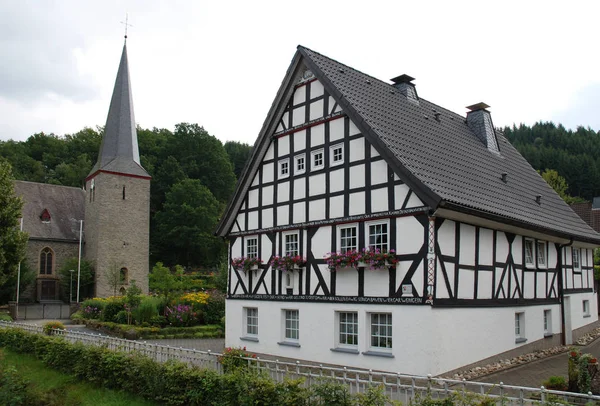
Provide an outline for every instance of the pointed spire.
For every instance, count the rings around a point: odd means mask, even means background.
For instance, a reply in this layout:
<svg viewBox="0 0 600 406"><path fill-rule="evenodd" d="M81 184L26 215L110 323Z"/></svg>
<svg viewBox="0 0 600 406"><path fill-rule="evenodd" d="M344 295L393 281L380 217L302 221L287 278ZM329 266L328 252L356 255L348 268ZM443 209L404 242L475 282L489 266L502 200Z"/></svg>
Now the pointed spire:
<svg viewBox="0 0 600 406"><path fill-rule="evenodd" d="M130 175L149 177L148 173L144 170L140 163L138 144L129 74L126 43L124 45L109 110L104 133L97 162L90 173L90 176L101 170Z"/></svg>

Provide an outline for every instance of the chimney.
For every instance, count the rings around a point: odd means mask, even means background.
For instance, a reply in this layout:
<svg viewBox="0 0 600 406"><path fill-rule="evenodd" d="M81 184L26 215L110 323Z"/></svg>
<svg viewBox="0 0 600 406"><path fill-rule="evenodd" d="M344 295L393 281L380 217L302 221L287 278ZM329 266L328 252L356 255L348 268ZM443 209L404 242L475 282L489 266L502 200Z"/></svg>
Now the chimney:
<svg viewBox="0 0 600 406"><path fill-rule="evenodd" d="M418 104L419 99L416 90L415 85L411 82L415 79L407 74L403 74L390 80L393 82L393 86L400 91L400 93L404 95L410 101L414 102Z"/></svg>
<svg viewBox="0 0 600 406"><path fill-rule="evenodd" d="M499 154L499 150L490 112L486 109L490 107L486 104L482 102L466 107L470 110L467 114L466 122L468 126L488 149L490 151L496 154Z"/></svg>

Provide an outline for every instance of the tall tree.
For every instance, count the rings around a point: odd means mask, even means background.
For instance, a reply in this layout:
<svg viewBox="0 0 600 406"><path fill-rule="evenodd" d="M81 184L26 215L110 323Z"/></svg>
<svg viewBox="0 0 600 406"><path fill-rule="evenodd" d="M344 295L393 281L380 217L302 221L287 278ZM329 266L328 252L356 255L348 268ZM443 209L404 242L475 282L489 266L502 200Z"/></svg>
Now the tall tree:
<svg viewBox="0 0 600 406"><path fill-rule="evenodd" d="M20 220L23 203L21 199L15 195L14 190L14 178L13 178L10 164L0 157L0 286L4 284L17 273L19 263L24 260L27 240L27 234L20 230Z"/></svg>
<svg viewBox="0 0 600 406"><path fill-rule="evenodd" d="M226 151L234 168L234 172L237 178L239 178L244 167L246 163L249 158L252 151L252 147L247 144L234 141L228 141L223 145Z"/></svg>

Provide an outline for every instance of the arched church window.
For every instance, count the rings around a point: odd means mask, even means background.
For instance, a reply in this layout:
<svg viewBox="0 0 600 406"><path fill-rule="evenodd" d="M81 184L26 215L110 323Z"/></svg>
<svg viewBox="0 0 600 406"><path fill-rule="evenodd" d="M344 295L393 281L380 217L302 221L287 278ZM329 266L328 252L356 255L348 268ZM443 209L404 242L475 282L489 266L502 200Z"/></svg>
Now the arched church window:
<svg viewBox="0 0 600 406"><path fill-rule="evenodd" d="M127 284L128 282L128 269L124 267L120 269L120 283L123 284Z"/></svg>
<svg viewBox="0 0 600 406"><path fill-rule="evenodd" d="M44 209L40 216L41 221L44 223L49 223L51 220L51 216L48 210L49 209Z"/></svg>
<svg viewBox="0 0 600 406"><path fill-rule="evenodd" d="M126 289L123 287L121 287L119 291L119 295L121 296L125 296L126 292Z"/></svg>
<svg viewBox="0 0 600 406"><path fill-rule="evenodd" d="M124 201L126 197L126 188L124 185L122 191L122 197Z"/></svg>
<svg viewBox="0 0 600 406"><path fill-rule="evenodd" d="M51 275L53 270L53 251L49 247L45 247L40 254L40 274L45 275Z"/></svg>

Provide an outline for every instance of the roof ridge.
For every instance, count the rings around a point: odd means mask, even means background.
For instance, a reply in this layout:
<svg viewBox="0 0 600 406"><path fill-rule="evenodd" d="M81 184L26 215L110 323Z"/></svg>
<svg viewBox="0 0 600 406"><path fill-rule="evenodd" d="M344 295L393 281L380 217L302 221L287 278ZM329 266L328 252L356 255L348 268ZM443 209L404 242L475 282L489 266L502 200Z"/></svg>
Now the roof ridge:
<svg viewBox="0 0 600 406"><path fill-rule="evenodd" d="M66 185L54 184L42 182L38 182L21 180L16 180L15 178L14 182L26 183L30 184L34 184L48 186L55 187L68 188L78 190L83 190L83 188L82 187L70 186Z"/></svg>

